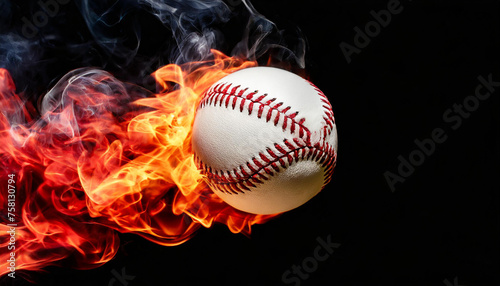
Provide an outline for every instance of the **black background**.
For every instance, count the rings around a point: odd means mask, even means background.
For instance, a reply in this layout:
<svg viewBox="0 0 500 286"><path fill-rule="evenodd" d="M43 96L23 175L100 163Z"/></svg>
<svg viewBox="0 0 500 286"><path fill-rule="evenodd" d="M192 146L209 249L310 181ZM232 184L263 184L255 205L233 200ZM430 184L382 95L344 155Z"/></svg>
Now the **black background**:
<svg viewBox="0 0 500 286"><path fill-rule="evenodd" d="M499 247L500 243L499 188L499 90L495 91L488 100L481 101L479 107L454 131L443 119L444 112L474 93L480 75L500 82L500 1L401 1L402 13L392 16L391 22L358 54L353 54L351 64L347 62L339 46L342 41L353 45L354 27L362 28L373 19L369 11L386 9L388 1L347 1L252 1L256 9L283 29L299 27L307 40L306 68L312 81L330 98L335 114L339 140L338 162L332 181L326 189L308 203L265 224L254 226L250 237L232 233L223 225L216 225L209 229L202 229L190 241L175 247L159 246L133 235L121 235L122 245L115 259L97 269L84 271L58 267L47 267L47 273L34 274L36 285L108 285L113 277L113 270L135 276L127 285L242 285L246 286L287 285L282 279L283 273L312 255L320 237L342 245L325 261L318 263L318 267L300 285L453 285L500 285ZM404 182L395 184L396 190L392 192L383 176L386 171L397 173L400 155L406 158L416 147L414 140L429 138L436 127L445 130L447 138ZM14 285L33 285L17 277ZM13 281L4 277L0 282L9 285ZM113 285L123 285L118 280Z"/></svg>

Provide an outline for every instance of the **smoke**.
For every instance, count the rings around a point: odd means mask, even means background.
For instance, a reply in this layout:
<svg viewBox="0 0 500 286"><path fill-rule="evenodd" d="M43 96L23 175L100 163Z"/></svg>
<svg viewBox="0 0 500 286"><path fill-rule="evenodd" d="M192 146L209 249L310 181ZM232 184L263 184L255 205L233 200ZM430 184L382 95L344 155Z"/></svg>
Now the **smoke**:
<svg viewBox="0 0 500 286"><path fill-rule="evenodd" d="M257 60L272 50L272 55L279 61L284 61L301 68L305 67L305 54L306 42L300 31L293 37L295 41L290 47L285 38L285 31L281 30L271 21L257 11L249 1L243 0L230 3L237 6L231 8L222 1L182 1L178 0L165 2L157 0L141 0L150 7L152 13L165 25L171 28L177 46L171 54L171 61L178 64L193 61L200 61L208 59L211 55L210 49L222 50L226 43L225 34L221 27L235 17L247 19L245 24L239 32L240 38L229 53L230 55L250 60Z"/></svg>
<svg viewBox="0 0 500 286"><path fill-rule="evenodd" d="M293 41L287 41L287 37L290 33L290 31L279 30L277 26L254 8L250 1L242 0L242 2L245 6L245 11L248 15L248 21L245 27L241 41L237 43L233 49L231 54L235 56L243 56L248 59L257 60L262 57L267 53L281 64L286 63L301 68L305 68L305 60L306 42L305 38L301 33L299 28L291 32L293 36L290 37Z"/></svg>
<svg viewBox="0 0 500 286"><path fill-rule="evenodd" d="M131 1L117 1L111 4L107 1L98 1L82 0L77 3L80 10L81 14L94 41L113 62L118 67L127 67L133 60L136 56L141 42L141 27L134 12L139 9L138 3Z"/></svg>
<svg viewBox="0 0 500 286"><path fill-rule="evenodd" d="M97 117L101 123L97 131L104 134L113 133L114 130L109 130L115 121L119 120L127 113L131 112L132 102L140 98L146 97L150 95L147 91L138 89L124 83L115 78L110 74L102 70L89 68L80 68L65 75L44 97L40 105L40 112L42 116L37 125L32 129L36 130L43 127L45 133L55 135L62 135L70 139L76 137L82 136L82 131L87 131L86 123L92 122ZM105 122L109 120L114 122Z"/></svg>
<svg viewBox="0 0 500 286"><path fill-rule="evenodd" d="M70 70L90 66L106 70L119 78L154 90L154 83L148 76L160 67L170 63L182 64L195 61L204 61L212 58L211 49L216 49L228 55L244 59L257 60L265 64L271 58L276 62L283 62L290 66L304 68L306 42L299 29L281 30L271 21L257 11L249 1L195 0L129 0L101 1L79 0L75 1L61 0L24 1L0 0L0 67L9 70L19 90L26 92L26 96L35 100Z"/></svg>
<svg viewBox="0 0 500 286"><path fill-rule="evenodd" d="M217 25L227 22L230 18L231 11L227 5L222 1L194 0L188 0L184 1L178 0L171 1L149 0L140 0L140 3L146 7L148 11L157 17L164 25L170 29L176 44L170 52L170 58L171 62L178 64L195 61L202 61L207 59L210 55L210 49L221 49L220 44L224 42L223 34L217 29Z"/></svg>
<svg viewBox="0 0 500 286"><path fill-rule="evenodd" d="M19 85L25 86L29 85L28 79L34 77L33 70L34 64L36 64L40 57L40 52L36 49L37 43L33 41L24 38L16 33L10 32L6 34L0 34L0 68L4 68L10 71L13 77L15 78Z"/></svg>

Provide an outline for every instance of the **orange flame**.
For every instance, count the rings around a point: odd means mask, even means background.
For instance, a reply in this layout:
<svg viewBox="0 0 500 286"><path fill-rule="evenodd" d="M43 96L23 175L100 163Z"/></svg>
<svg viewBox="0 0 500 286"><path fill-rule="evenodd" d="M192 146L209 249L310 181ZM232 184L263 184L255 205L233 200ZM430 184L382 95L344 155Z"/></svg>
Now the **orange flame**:
<svg viewBox="0 0 500 286"><path fill-rule="evenodd" d="M10 174L16 174L16 204L15 253L17 270L37 270L63 261L73 261L75 268L84 269L96 267L112 259L119 246L118 233L134 233L161 245L178 245L188 240L200 226L209 227L215 222L225 223L231 232L249 234L253 224L262 223L274 217L244 213L229 206L208 189L194 164L190 141L196 107L204 91L219 79L237 70L258 65L254 62L226 56L220 52L213 50L213 60L208 62L195 62L181 66L170 64L156 71L154 75L162 91L152 96L126 103L123 88L118 84L114 92L103 92L117 80L105 72L93 74L86 80L86 85L78 85L78 79L71 78L64 90L51 90L49 95L61 99L62 93L72 104L48 101L53 108L39 115L15 93L15 86L8 72L0 68L0 178L2 214L3 221L0 225L0 276L8 273L6 261L11 253L6 250L10 239L7 215L7 199L3 192Z"/></svg>

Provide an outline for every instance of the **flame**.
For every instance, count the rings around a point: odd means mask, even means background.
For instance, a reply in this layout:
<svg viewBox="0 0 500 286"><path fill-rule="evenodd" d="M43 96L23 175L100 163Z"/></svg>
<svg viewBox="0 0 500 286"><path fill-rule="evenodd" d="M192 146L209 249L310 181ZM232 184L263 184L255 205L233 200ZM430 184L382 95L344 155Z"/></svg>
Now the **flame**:
<svg viewBox="0 0 500 286"><path fill-rule="evenodd" d="M15 174L16 186L15 256L17 270L35 270L64 261L79 269L94 268L112 259L120 245L118 233L135 233L155 243L170 246L181 244L191 238L200 226L209 227L215 222L226 224L231 232L249 235L253 224L266 222L275 215L255 215L238 211L225 203L209 190L195 166L190 143L192 125L197 105L204 91L219 79L237 70L258 65L253 61L247 61L212 50L213 59L202 62L192 62L181 66L172 64L162 67L153 74L162 92L145 96L103 71L85 69L70 73L44 97L38 114L35 108L15 93L15 85L7 70L0 68L0 180L2 191L0 198L3 221L0 225L0 276L8 273L6 261L11 253L6 250L10 239L7 212L6 187L9 174Z"/></svg>

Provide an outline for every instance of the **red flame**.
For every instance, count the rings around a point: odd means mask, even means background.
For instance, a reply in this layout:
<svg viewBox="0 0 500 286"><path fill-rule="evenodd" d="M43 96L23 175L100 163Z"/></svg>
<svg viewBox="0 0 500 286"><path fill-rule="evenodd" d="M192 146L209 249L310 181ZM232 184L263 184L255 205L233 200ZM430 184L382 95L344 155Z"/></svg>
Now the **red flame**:
<svg viewBox="0 0 500 286"><path fill-rule="evenodd" d="M75 268L84 269L96 267L112 259L119 246L118 233L134 233L161 245L178 245L188 240L200 226L209 227L215 222L225 223L231 232L249 234L253 224L262 223L274 217L244 213L227 205L207 188L195 166L190 144L191 130L197 104L204 91L217 80L234 71L258 64L226 56L213 50L213 61L190 63L182 66L168 65L153 73L162 91L152 96L131 100L130 92L108 73L91 71L81 77L70 77L63 89L53 89L46 96L41 114L37 114L34 108L15 93L14 82L6 70L0 68L0 179L2 214L3 221L0 225L0 275L8 274L9 251L4 251L9 243L8 206L6 191L9 175L14 174L16 183L15 242L16 269L35 270L61 262L73 261Z"/></svg>

